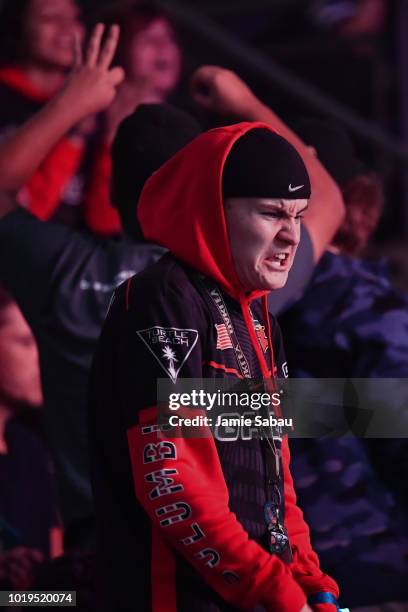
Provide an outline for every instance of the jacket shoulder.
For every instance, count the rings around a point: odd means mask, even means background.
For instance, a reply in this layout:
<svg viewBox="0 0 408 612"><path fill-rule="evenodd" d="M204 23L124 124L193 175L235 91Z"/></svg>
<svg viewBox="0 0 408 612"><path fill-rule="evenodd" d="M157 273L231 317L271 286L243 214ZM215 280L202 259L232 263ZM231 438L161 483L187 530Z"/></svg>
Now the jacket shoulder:
<svg viewBox="0 0 408 612"><path fill-rule="evenodd" d="M173 308L177 308L178 303L181 311L189 310L194 312L196 317L203 317L207 319L209 315L204 300L192 280L191 275L186 266L168 252L157 262L132 277L118 288L117 293L122 300L126 300L130 311L143 301L144 308L148 309L149 305L171 303Z"/></svg>

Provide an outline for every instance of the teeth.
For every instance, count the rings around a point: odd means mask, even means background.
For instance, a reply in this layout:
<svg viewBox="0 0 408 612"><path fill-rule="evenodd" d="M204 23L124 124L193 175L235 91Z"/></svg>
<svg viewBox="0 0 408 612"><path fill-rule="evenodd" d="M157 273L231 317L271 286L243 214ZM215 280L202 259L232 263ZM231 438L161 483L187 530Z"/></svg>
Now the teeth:
<svg viewBox="0 0 408 612"><path fill-rule="evenodd" d="M286 254L282 253L277 253L279 254L275 254L274 257L279 260L284 260L286 258Z"/></svg>

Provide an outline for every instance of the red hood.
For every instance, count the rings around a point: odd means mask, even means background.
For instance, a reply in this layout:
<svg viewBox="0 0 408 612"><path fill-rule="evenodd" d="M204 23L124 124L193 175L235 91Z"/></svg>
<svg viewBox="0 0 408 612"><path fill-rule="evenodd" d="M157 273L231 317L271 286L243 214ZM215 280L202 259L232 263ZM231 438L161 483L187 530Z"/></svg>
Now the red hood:
<svg viewBox="0 0 408 612"><path fill-rule="evenodd" d="M229 243L222 199L222 173L225 161L234 142L250 130L256 128L263 128L274 131L270 126L260 122L245 122L208 131L199 136L181 150L152 175L145 185L138 204L138 218L146 238L164 246L178 258L190 266L215 280L227 293L240 302L246 325L264 377L269 378L275 371L271 333L266 296L268 291L255 291L246 296L237 276L233 264ZM267 364L253 327L248 306L250 301L263 295L263 308L270 350L270 363Z"/></svg>
<svg viewBox="0 0 408 612"><path fill-rule="evenodd" d="M146 239L159 243L168 249L179 259L213 279L230 295L241 302L244 297L244 293L234 269L228 238L222 199L222 174L224 163L233 144L249 130L260 127L273 131L271 127L259 122L244 122L230 126L213 129L199 136L181 150L166 163L147 181L138 204L138 217ZM257 291L245 297L250 300L269 292Z"/></svg>
<svg viewBox="0 0 408 612"><path fill-rule="evenodd" d="M46 103L53 97L54 93L46 92L42 91L30 81L23 70L17 67L5 66L0 69L0 81L29 99L39 103Z"/></svg>

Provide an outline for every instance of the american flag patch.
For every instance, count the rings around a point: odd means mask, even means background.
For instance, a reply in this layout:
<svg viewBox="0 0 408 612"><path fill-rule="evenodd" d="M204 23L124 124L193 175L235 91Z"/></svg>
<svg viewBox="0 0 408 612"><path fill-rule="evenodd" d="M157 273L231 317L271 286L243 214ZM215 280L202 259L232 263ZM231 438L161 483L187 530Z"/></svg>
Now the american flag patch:
<svg viewBox="0 0 408 612"><path fill-rule="evenodd" d="M217 332L217 338L216 349L224 350L228 349L232 349L233 347L230 337L225 324L214 324Z"/></svg>

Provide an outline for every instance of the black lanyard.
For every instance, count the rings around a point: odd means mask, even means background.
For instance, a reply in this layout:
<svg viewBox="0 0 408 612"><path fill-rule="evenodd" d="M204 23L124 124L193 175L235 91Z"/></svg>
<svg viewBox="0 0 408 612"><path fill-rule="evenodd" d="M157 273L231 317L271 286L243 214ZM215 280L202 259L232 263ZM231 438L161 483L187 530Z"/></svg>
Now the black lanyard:
<svg viewBox="0 0 408 612"><path fill-rule="evenodd" d="M248 361L241 347L234 328L226 305L223 297L217 286L209 281L208 279L199 275L198 280L205 290L206 295L210 297L222 318L231 341L235 354L238 366L243 377L248 379L252 378L251 371Z"/></svg>
<svg viewBox="0 0 408 612"><path fill-rule="evenodd" d="M197 277L201 286L204 288L206 297L210 298L213 304L215 305L223 320L231 341L232 346L234 350L238 366L243 377L247 379L252 378L249 363L241 347L238 339L226 305L222 295L218 287L207 278L200 275ZM280 467L280 452L275 446L273 436L273 429L269 426L269 436L265 436L264 441L269 452L264 453L267 470L267 479L270 484L276 484L280 479L281 470ZM270 412L266 409L265 417L269 418ZM254 318L250 310L251 319L254 325Z"/></svg>
<svg viewBox="0 0 408 612"><path fill-rule="evenodd" d="M267 501L264 506L264 517L267 527L267 546L271 553L278 554L287 564L293 560L287 531L283 524L283 487L281 452L275 445L273 435L273 428L269 426L269 435L265 434L262 440L264 461L266 469L266 479ZM217 309L224 323L232 345L240 372L245 379L251 379L251 370L247 359L241 347L224 300L219 288L207 278L201 275L196 275L197 282L204 290L205 298L213 303ZM270 412L265 406L266 415L269 419ZM252 323L254 326L254 318L250 310Z"/></svg>

